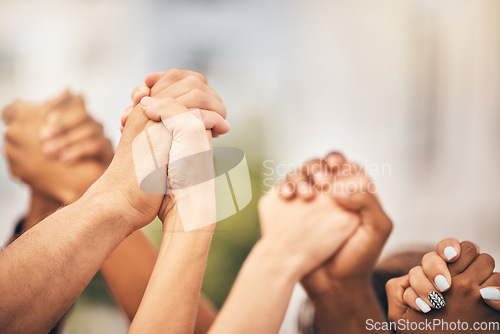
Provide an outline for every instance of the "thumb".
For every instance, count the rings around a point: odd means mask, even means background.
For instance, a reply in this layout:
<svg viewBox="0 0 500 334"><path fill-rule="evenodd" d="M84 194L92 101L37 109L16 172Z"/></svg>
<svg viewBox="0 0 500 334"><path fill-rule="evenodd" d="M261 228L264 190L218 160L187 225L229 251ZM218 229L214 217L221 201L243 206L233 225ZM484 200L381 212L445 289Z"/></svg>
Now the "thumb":
<svg viewBox="0 0 500 334"><path fill-rule="evenodd" d="M408 307L403 299L404 291L410 286L408 274L404 276L400 277L389 280L386 285L386 290L388 301L389 308L388 309L388 317L389 321L396 321L402 318Z"/></svg>

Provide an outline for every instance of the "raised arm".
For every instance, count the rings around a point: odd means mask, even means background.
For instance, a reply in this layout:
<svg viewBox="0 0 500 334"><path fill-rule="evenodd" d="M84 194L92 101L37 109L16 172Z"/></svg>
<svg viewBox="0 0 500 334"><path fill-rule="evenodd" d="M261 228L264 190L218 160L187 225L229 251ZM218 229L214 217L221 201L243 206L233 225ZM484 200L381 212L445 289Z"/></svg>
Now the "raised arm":
<svg viewBox="0 0 500 334"><path fill-rule="evenodd" d="M210 333L276 333L280 328L294 285L302 278L334 254L359 226L359 219L357 215L348 212L337 206L330 196L314 196L313 188L301 187L298 193L300 198L290 201L285 201L273 190L262 198L259 204L259 211L263 235L247 259L224 306L215 321Z"/></svg>
<svg viewBox="0 0 500 334"><path fill-rule="evenodd" d="M135 174L132 156L132 141L144 128L149 121L143 113L139 111L132 115L131 121L123 135L116 154L109 168L81 199L47 218L29 230L0 253L0 266L2 270L0 277L0 292L2 296L0 303L0 328L3 333L37 333L49 330L75 300L111 252L121 241L135 230L149 223L155 216L160 206L163 196L146 194L140 191Z"/></svg>

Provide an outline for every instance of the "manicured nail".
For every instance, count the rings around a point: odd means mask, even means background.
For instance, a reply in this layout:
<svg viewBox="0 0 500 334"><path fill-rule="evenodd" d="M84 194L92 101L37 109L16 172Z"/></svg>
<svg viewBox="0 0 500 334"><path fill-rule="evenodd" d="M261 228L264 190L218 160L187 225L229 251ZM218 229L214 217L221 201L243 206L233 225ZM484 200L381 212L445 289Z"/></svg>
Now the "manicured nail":
<svg viewBox="0 0 500 334"><path fill-rule="evenodd" d="M457 256L458 253L457 252L452 246L449 246L444 249L444 254L447 260L450 260Z"/></svg>
<svg viewBox="0 0 500 334"><path fill-rule="evenodd" d="M429 305L423 300L419 297L415 300L415 302L418 307L423 313L427 313L431 311L431 309Z"/></svg>
<svg viewBox="0 0 500 334"><path fill-rule="evenodd" d="M150 97L146 96L147 97L143 97L140 102L143 106L148 106L152 104L154 99Z"/></svg>
<svg viewBox="0 0 500 334"><path fill-rule="evenodd" d="M443 275L437 275L434 281L440 292L443 292L449 289L450 287L449 283Z"/></svg>
<svg viewBox="0 0 500 334"><path fill-rule="evenodd" d="M500 301L500 290L496 289L498 288L491 287L487 287L480 290L481 295L484 300Z"/></svg>
<svg viewBox="0 0 500 334"><path fill-rule="evenodd" d="M439 309L443 308L446 304L444 300L437 292L433 291L429 293L428 298L431 303L434 307L434 308Z"/></svg>

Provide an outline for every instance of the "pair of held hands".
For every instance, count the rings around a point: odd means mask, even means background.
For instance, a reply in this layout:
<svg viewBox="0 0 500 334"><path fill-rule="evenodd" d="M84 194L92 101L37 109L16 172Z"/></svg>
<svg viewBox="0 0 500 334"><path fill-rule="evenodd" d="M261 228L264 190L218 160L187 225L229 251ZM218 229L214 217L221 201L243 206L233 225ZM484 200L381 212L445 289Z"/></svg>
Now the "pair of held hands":
<svg viewBox="0 0 500 334"><path fill-rule="evenodd" d="M52 198L59 203L72 202L94 182L102 173L112 159L113 151L111 143L104 135L102 126L87 113L84 102L81 96L74 96L68 91L64 91L58 96L42 104L30 103L18 100L6 107L3 111L2 115L6 125L4 149L11 174L30 186L35 195Z"/></svg>
<svg viewBox="0 0 500 334"><path fill-rule="evenodd" d="M390 321L401 324L408 322L414 324L431 322L438 320L456 324L461 322L466 324L468 331L474 331L485 333L498 333L498 328L491 327L473 329L474 323L491 324L500 325L500 274L493 272L495 265L494 259L488 254L480 254L478 246L468 241L460 242L456 239L450 238L439 242L435 252L429 252L423 257L421 266L413 267L407 275L390 280L386 286L389 308L388 316ZM464 327L453 329L450 325L449 329L437 327L436 332L444 333L467 332ZM399 327L398 333L416 332L407 328Z"/></svg>
<svg viewBox="0 0 500 334"><path fill-rule="evenodd" d="M123 135L114 158L110 142L104 136L101 125L93 120L86 111L81 97L73 96L67 92L41 105L32 104L17 101L4 109L3 118L7 125L5 146L4 150L8 159L11 174L31 186L33 190L55 198L61 203L67 203L75 200L97 179L102 176L92 187L88 197L101 196L115 203L119 212L127 217L127 221L134 230L147 224L158 214L163 221L173 202L169 196L145 194L139 189L132 154L132 145L134 138L146 128L152 126L157 122L193 109L197 109L207 130L216 137L229 131L229 123L225 122L226 110L219 95L209 86L205 77L197 72L173 69L167 72L154 73L146 77L145 84L137 87L132 93L132 105L125 112L121 120ZM169 152L157 152L168 156ZM186 129L173 129L178 131Z"/></svg>
<svg viewBox="0 0 500 334"><path fill-rule="evenodd" d="M289 174L286 181L279 184L261 199L259 208L263 237L263 241L269 240L278 244L280 249L286 250L287 256L297 266L302 283L311 298L329 298L339 289L344 289L348 283L352 287L369 287L373 269L385 243L392 230L392 222L385 213L378 199L372 182L360 165L347 161L341 153L330 153L325 158L308 161L302 168Z"/></svg>

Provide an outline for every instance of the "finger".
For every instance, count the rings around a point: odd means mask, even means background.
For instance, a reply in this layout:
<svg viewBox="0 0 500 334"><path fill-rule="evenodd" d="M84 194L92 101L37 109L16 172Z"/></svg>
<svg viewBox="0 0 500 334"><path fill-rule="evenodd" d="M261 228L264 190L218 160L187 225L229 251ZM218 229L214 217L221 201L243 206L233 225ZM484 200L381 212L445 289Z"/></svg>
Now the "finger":
<svg viewBox="0 0 500 334"><path fill-rule="evenodd" d="M330 152L325 158L324 160L328 168L332 171L337 171L346 163L346 159L342 153L338 152Z"/></svg>
<svg viewBox="0 0 500 334"><path fill-rule="evenodd" d="M478 285L484 282L490 277L494 270L495 266L495 261L491 255L484 253L482 253L474 259L474 261L465 269L461 275L467 275L470 281Z"/></svg>
<svg viewBox="0 0 500 334"><path fill-rule="evenodd" d="M295 186L293 183L286 181L282 182L280 182L276 187L276 193L281 197L284 199L289 200L293 199L295 196Z"/></svg>
<svg viewBox="0 0 500 334"><path fill-rule="evenodd" d="M56 96L49 100L44 104L45 107L50 110L51 109L58 108L65 104L69 103L73 96L69 89L65 89L60 93Z"/></svg>
<svg viewBox="0 0 500 334"><path fill-rule="evenodd" d="M2 111L2 120L3 120L5 124L9 124L11 122L21 113L25 110L27 110L30 105L30 104L19 99L18 99L13 102L5 107Z"/></svg>
<svg viewBox="0 0 500 334"><path fill-rule="evenodd" d="M200 109L213 111L218 113L224 118L226 119L227 111L224 105L214 96L209 94L202 90L198 89L193 89L187 93L177 98L177 101L184 105L188 109Z"/></svg>
<svg viewBox="0 0 500 334"><path fill-rule="evenodd" d="M80 125L85 122L90 121L91 119L90 115L86 113L82 99L82 105L76 110L63 110L65 111L55 110L48 114L46 122L41 130L41 135L42 139L47 139L68 131Z"/></svg>
<svg viewBox="0 0 500 334"><path fill-rule="evenodd" d="M333 181L333 175L331 169L327 167L327 165L324 160L317 159L313 159L308 161L303 165L302 169L302 173L306 175L309 179L312 185L315 189L320 190L326 191L331 185Z"/></svg>
<svg viewBox="0 0 500 334"><path fill-rule="evenodd" d="M436 252L428 252L422 259L422 267L425 274L429 280L433 282L435 287L441 292L448 291L452 283L451 276L449 272L446 261L441 258Z"/></svg>
<svg viewBox="0 0 500 334"><path fill-rule="evenodd" d="M142 98L146 96L150 96L150 94L151 92L149 87L145 85L141 85L134 88L131 94L132 106L133 107L134 107L140 102Z"/></svg>
<svg viewBox="0 0 500 334"><path fill-rule="evenodd" d="M130 105L132 106L128 106L124 112L121 117L121 122L122 130L125 125L130 115L134 108L134 106Z"/></svg>
<svg viewBox="0 0 500 334"><path fill-rule="evenodd" d="M154 95L159 91L169 86L175 82L179 81L186 77L190 75L197 76L201 80L207 84L208 84L206 77L202 74L198 72L188 70L172 69L165 72L158 72L150 74L145 78L145 83L147 87L152 88L152 95Z"/></svg>
<svg viewBox="0 0 500 334"><path fill-rule="evenodd" d="M387 216L375 194L370 189L371 179L366 176L360 176L351 178L345 180L348 182L338 181L333 190L332 194L337 204L347 210L356 212L360 214L364 226L378 236L377 243L385 243L391 232L393 227L391 219Z"/></svg>
<svg viewBox="0 0 500 334"><path fill-rule="evenodd" d="M300 182L309 182L309 179L305 173L303 173L303 169L302 168L298 168L289 172L286 177L286 180L292 183L296 188L296 184L297 184Z"/></svg>
<svg viewBox="0 0 500 334"><path fill-rule="evenodd" d="M466 270L466 269L474 260L479 254L479 250L474 243L467 241L465 241L460 244L460 257L455 262L448 264L448 268L451 275L453 277L461 273Z"/></svg>
<svg viewBox="0 0 500 334"><path fill-rule="evenodd" d="M158 99L149 97L144 97L141 101L141 106L145 113L147 117L154 121L166 121L167 119L183 113L187 112L188 110L184 105L175 99L171 98Z"/></svg>
<svg viewBox="0 0 500 334"><path fill-rule="evenodd" d="M177 82L172 83L171 85L167 87L163 90L162 94L164 93L166 97L177 98L188 93L194 89L199 89L210 95L214 96L218 100L222 103L222 99L219 94L208 85L205 81L201 80L199 76L189 75Z"/></svg>
<svg viewBox="0 0 500 334"><path fill-rule="evenodd" d="M90 141L93 140L99 140L99 134L102 138L103 134L102 126L98 123L85 123L80 126L75 128L71 131L62 134L47 140L42 141L42 150L45 154L52 155L57 155L61 151L72 145L75 145L86 140Z"/></svg>
<svg viewBox="0 0 500 334"><path fill-rule="evenodd" d="M404 292L403 297L404 302L413 309L418 312L420 312L427 313L431 311L431 307L422 299L420 298L412 287L408 287Z"/></svg>
<svg viewBox="0 0 500 334"><path fill-rule="evenodd" d="M486 303L495 310L500 311L500 273L493 273L481 286L480 292L481 296Z"/></svg>
<svg viewBox="0 0 500 334"><path fill-rule="evenodd" d="M423 270L422 266L418 266L411 269L409 273L409 278L410 284L420 298L426 302L429 306L436 309L440 309L446 305L443 297L435 288L432 282L428 279Z"/></svg>
<svg viewBox="0 0 500 334"><path fill-rule="evenodd" d="M83 160L87 158L92 158L100 155L104 144L104 140L100 140L98 141L85 141L77 143L66 148L60 151L59 155L59 159L63 162L67 164L73 164L79 161Z"/></svg>
<svg viewBox="0 0 500 334"><path fill-rule="evenodd" d="M408 275L405 276L394 278L388 281L386 285L386 291L389 305L388 314L389 321L396 321L402 318L407 309L407 306L403 299L403 295L405 290L410 286L409 281Z"/></svg>
<svg viewBox="0 0 500 334"><path fill-rule="evenodd" d="M230 129L230 125L228 121L223 118L217 113L207 110L200 110L200 114L206 129L208 130L212 130L212 135L217 136L227 133Z"/></svg>
<svg viewBox="0 0 500 334"><path fill-rule="evenodd" d="M460 256L461 249L460 244L460 242L455 238L446 238L448 239L441 240L438 244L436 248L437 250L437 254L442 257L445 261L450 262L450 263L456 261Z"/></svg>
<svg viewBox="0 0 500 334"><path fill-rule="evenodd" d="M500 311L500 287L496 286L497 287L490 287L482 288L480 291L482 297L486 304L487 304L492 308L495 310Z"/></svg>
<svg viewBox="0 0 500 334"><path fill-rule="evenodd" d="M300 182L297 184L297 188L296 193L297 197L305 201L309 201L313 199L315 197L315 193L314 189L309 182Z"/></svg>

